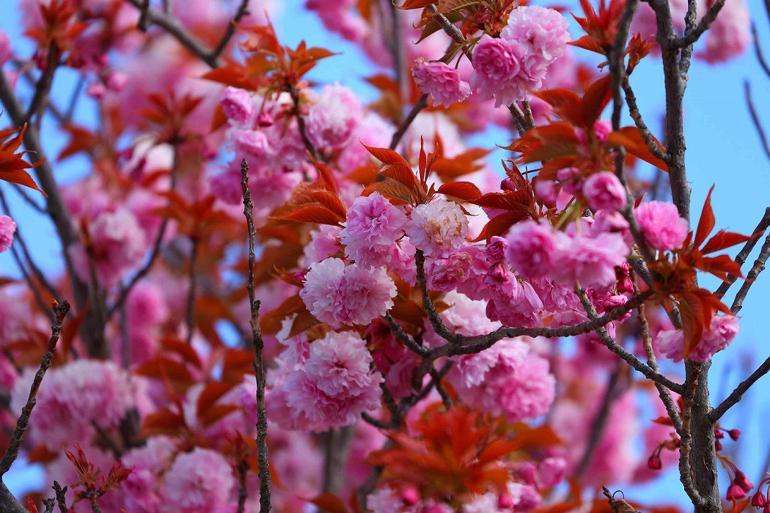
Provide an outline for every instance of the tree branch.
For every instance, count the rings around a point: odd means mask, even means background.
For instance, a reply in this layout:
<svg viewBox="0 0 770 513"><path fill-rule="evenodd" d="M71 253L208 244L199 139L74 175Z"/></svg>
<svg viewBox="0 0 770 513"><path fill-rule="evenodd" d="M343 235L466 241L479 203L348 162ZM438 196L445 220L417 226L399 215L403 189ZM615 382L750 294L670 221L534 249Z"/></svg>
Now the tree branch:
<svg viewBox="0 0 770 513"><path fill-rule="evenodd" d="M734 259L740 268L744 263L758 242L760 237L770 226L770 207L768 207L756 227L752 234L752 238L747 241L741 250ZM728 281L723 281L715 292L716 295L720 296L724 296L731 286L737 279L737 277L732 275L728 275Z"/></svg>
<svg viewBox="0 0 770 513"><path fill-rule="evenodd" d="M748 110L753 124L759 137L765 155L770 159L770 145L765 131L760 120L752 99L751 86L747 78L744 82L744 94Z"/></svg>
<svg viewBox="0 0 770 513"><path fill-rule="evenodd" d="M10 469L17 456L25 432L28 426L30 417L36 403L36 397L43 379L53 360L54 354L61 332L64 319L69 311L70 304L66 301L54 304L54 321L52 325L51 332L46 351L43 356L39 367L34 377L26 403L23 407L10 440L8 448L0 461L0 479Z"/></svg>
<svg viewBox="0 0 770 513"><path fill-rule="evenodd" d="M248 268L247 287L251 313L250 322L252 341L254 352L253 367L255 372L257 385L257 439L258 461L260 484L260 513L269 513L271 506L271 479L268 456L267 435L268 430L265 400L265 371L263 357L264 344L259 323L259 314L260 302L256 299L254 287L256 233L253 218L253 205L248 180L248 165L245 159L241 163L241 180L244 210L244 215L246 219L248 235Z"/></svg>

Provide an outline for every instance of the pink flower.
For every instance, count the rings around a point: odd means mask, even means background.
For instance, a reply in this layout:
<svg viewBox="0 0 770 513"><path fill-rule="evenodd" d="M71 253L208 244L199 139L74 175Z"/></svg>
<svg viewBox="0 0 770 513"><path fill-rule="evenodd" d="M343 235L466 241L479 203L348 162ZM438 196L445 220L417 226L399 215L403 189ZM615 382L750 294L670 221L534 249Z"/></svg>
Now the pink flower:
<svg viewBox="0 0 770 513"><path fill-rule="evenodd" d="M134 404L134 395L127 373L111 362L81 359L62 367L55 368L49 371L38 392L37 405L30 419L30 436L34 443L43 444L51 450L56 451L77 443L88 443L95 432L94 425L104 429L110 429L116 427L125 414ZM12 409L19 412L26 401L34 373L33 369L26 369L22 376L17 382L12 394Z"/></svg>
<svg viewBox="0 0 770 513"><path fill-rule="evenodd" d="M346 266L344 262L337 258L328 258L323 261L312 265L306 276L300 295L308 309L315 317L335 328L345 325L366 325L374 319L383 316L393 305L392 299L396 294L396 287L383 268L366 269L355 264Z"/></svg>
<svg viewBox="0 0 770 513"><path fill-rule="evenodd" d="M8 250L12 244L14 239L14 234L16 230L16 224L12 218L6 215L0 215L0 253Z"/></svg>
<svg viewBox="0 0 770 513"><path fill-rule="evenodd" d="M11 58L12 54L12 48L10 43L10 39L5 31L0 31L0 66L6 62Z"/></svg>
<svg viewBox="0 0 770 513"><path fill-rule="evenodd" d="M626 193L625 189L616 176L612 173L603 171L592 175L585 180L582 190L583 195L591 208L595 210L617 210L623 208L626 204Z"/></svg>
<svg viewBox="0 0 770 513"><path fill-rule="evenodd" d="M556 251L559 244L559 239L565 236L554 231L553 227L545 222L541 223L531 220L527 220L516 224L511 228L507 237L508 244L505 253L509 263L515 271L525 277L530 278L542 277L548 274L556 263Z"/></svg>
<svg viewBox="0 0 770 513"><path fill-rule="evenodd" d="M434 104L448 107L455 103L462 101L470 95L470 85L466 82L460 79L458 70L442 62L429 62L421 60L414 65L412 73L416 83L421 90L431 96Z"/></svg>
<svg viewBox="0 0 770 513"><path fill-rule="evenodd" d="M635 210L635 216L645 240L654 248L660 250L671 250L679 248L683 244L688 232L688 224L686 220L680 217L676 206L672 203L656 201L651 201L640 204Z"/></svg>
<svg viewBox="0 0 770 513"><path fill-rule="evenodd" d="M739 56L745 51L751 41L750 24L750 16L745 0L731 0L725 3L719 14L706 33L705 38L705 49L697 54L697 56L712 64L723 62ZM706 7L702 5L698 8L701 13L705 11Z"/></svg>
<svg viewBox="0 0 770 513"><path fill-rule="evenodd" d="M362 108L358 97L349 89L338 84L334 84L325 87L315 102L309 110L306 120L308 136L316 148L323 151L342 149L352 138L362 115Z"/></svg>
<svg viewBox="0 0 770 513"><path fill-rule="evenodd" d="M340 240L345 246L345 255L360 265L365 267L382 266L386 264L393 258L396 247L395 243L403 234L403 229L407 219L402 210L394 206L380 194L376 192L368 196L357 198L347 212L347 219L345 228L340 232Z"/></svg>
<svg viewBox="0 0 770 513"><path fill-rule="evenodd" d="M163 292L159 286L151 282L143 281L136 284L131 290L126 303L127 319L132 330L140 329L161 324L167 319L169 312Z"/></svg>
<svg viewBox="0 0 770 513"><path fill-rule="evenodd" d="M519 6L510 13L507 25L501 32L500 37L524 46L525 50L521 64L523 73L534 83L536 89L540 86L551 64L565 52L566 45L570 38L567 21L559 12L553 9L536 6Z"/></svg>
<svg viewBox="0 0 770 513"><path fill-rule="evenodd" d="M414 246L423 251L425 255L437 257L446 256L453 249L459 248L463 244L468 233L468 221L460 206L457 203L438 198L429 203L419 205L411 211L410 219L405 228L406 232Z"/></svg>
<svg viewBox="0 0 770 513"><path fill-rule="evenodd" d="M231 137L235 150L240 158L244 158L258 160L264 158L270 150L270 144L265 133L261 131L249 130L236 130L232 132Z"/></svg>
<svg viewBox="0 0 770 513"><path fill-rule="evenodd" d="M226 513L231 491L235 483L230 464L219 453L209 449L195 448L190 452L181 454L176 457L172 466L164 476L162 495L164 504L162 510L171 513Z"/></svg>
<svg viewBox="0 0 770 513"><path fill-rule="evenodd" d="M373 362L364 340L355 332L330 332L325 337L310 344L308 355L301 364L290 359L282 360L277 370L278 376L271 390L273 409L281 402L284 415L274 417L287 428L320 431L355 423L362 412L372 410L379 406L381 374L370 370Z"/></svg>
<svg viewBox="0 0 770 513"><path fill-rule="evenodd" d="M226 117L230 120L239 125L245 125L253 119L255 113L252 99L248 92L242 89L231 87L226 87L222 93L220 101L220 105Z"/></svg>
<svg viewBox="0 0 770 513"><path fill-rule="evenodd" d="M485 35L473 50L472 61L474 70L470 84L474 91L482 99L495 99L495 106L508 105L526 97L529 84L527 80L521 76L521 61L525 50L516 43L500 38L492 38Z"/></svg>
<svg viewBox="0 0 770 513"><path fill-rule="evenodd" d="M338 239L341 231L338 226L322 225L310 233L311 239L309 243L305 246L303 252L305 259L305 266L322 261L330 257L336 256L340 251L340 245Z"/></svg>
<svg viewBox="0 0 770 513"><path fill-rule="evenodd" d="M716 353L727 347L738 334L739 328L736 316L714 316L708 329L703 335L701 339L691 350L687 359L698 362L706 362ZM662 354L674 361L681 361L684 357L684 338L681 330L661 330L655 338L655 346Z"/></svg>
<svg viewBox="0 0 770 513"><path fill-rule="evenodd" d="M107 211L100 214L89 226L89 233L93 249L93 261L100 284L107 287L111 286L117 282L125 272L140 263L144 255L146 247L146 238L134 215L127 210L121 208L114 211ZM89 257L82 245L74 245L69 248L77 272L81 279L90 282Z"/></svg>
<svg viewBox="0 0 770 513"><path fill-rule="evenodd" d="M559 248L559 252L555 257L559 265L553 269L555 274L554 278L566 286L573 286L577 281L584 287L603 287L613 284L616 279L615 267L620 266L625 263L625 258L628 253L629 249L621 235L616 233L603 233L591 238L580 234L568 239L564 239L566 243Z"/></svg>

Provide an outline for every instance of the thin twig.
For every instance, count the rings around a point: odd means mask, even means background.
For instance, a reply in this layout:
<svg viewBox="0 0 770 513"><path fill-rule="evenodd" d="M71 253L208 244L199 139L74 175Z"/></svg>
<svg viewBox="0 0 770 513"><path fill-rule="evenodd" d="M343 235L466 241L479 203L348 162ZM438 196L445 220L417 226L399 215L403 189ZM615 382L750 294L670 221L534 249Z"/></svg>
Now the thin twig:
<svg viewBox="0 0 770 513"><path fill-rule="evenodd" d="M752 233L752 238L748 240L736 256L734 260L738 265L739 269L743 265L761 237L770 225L770 207L766 208L763 216ZM728 275L728 280L721 283L717 290L715 291L715 295L724 296L732 284L737 280L737 276Z"/></svg>
<svg viewBox="0 0 770 513"><path fill-rule="evenodd" d="M770 356L763 361L761 365L733 390L728 397L723 400L720 404L712 409L708 416L712 422L716 422L731 408L740 401L743 395L761 378L770 371Z"/></svg>
<svg viewBox="0 0 770 513"><path fill-rule="evenodd" d="M705 13L695 27L691 30L686 32L683 37L674 39L672 42L672 47L677 48L682 48L693 45L700 37L711 25L716 20L717 16L726 2L726 0L715 0L714 2Z"/></svg>
<svg viewBox="0 0 770 513"><path fill-rule="evenodd" d="M212 68L217 68L220 64L219 59L213 56L212 52L196 37L187 31L183 25L175 18L169 14L149 8L145 10L148 23L153 23L161 27L171 35L183 46ZM126 0L138 9L142 10L144 0Z"/></svg>
<svg viewBox="0 0 770 513"><path fill-rule="evenodd" d="M409 127L420 112L427 106L428 94L422 94L407 115L397 128L392 137L389 145L390 149L396 149Z"/></svg>
<svg viewBox="0 0 770 513"><path fill-rule="evenodd" d="M47 349L43 356L39 367L34 377L26 403L23 407L10 440L9 445L0 463L0 479L10 469L18 454L19 449L29 422L30 417L36 403L36 397L45 374L52 364L55 350L60 336L64 319L69 311L70 304L64 299L62 302L54 304L54 321L51 328L51 335L48 342Z"/></svg>
<svg viewBox="0 0 770 513"><path fill-rule="evenodd" d="M248 13L248 8L249 0L242 0L235 14L232 19L228 24L224 34L217 45L211 52L211 56L215 59L219 58L226 48L234 35L238 24L243 17Z"/></svg>
<svg viewBox="0 0 770 513"><path fill-rule="evenodd" d="M628 105L629 113L635 124L639 130L644 140L647 147L653 155L660 159L665 161L667 156L663 150L659 146L644 120L638 105L635 94L630 84L628 77L624 76L622 81L622 85L625 96L626 104Z"/></svg>
<svg viewBox="0 0 770 513"><path fill-rule="evenodd" d="M601 440L607 426L612 405L619 395L618 391L621 369L619 365L610 375L598 410L592 424L588 441L574 473L573 477L579 480L585 472Z"/></svg>
<svg viewBox="0 0 770 513"><path fill-rule="evenodd" d="M191 238L191 247L189 261L189 284L186 305L186 332L188 345L192 340L195 327L195 308L197 289L197 260L199 249L199 238L195 236Z"/></svg>
<svg viewBox="0 0 770 513"><path fill-rule="evenodd" d="M264 344L259 323L259 313L260 303L255 296L254 286L256 233L253 218L253 205L248 180L248 165L245 159L241 163L241 180L244 209L248 233L248 270L247 287L251 314L250 323L254 353L253 365L256 377L257 387L257 443L260 486L260 513L269 513L271 506L271 480L268 457L267 434L268 429L265 400L265 371L263 357Z"/></svg>
<svg viewBox="0 0 770 513"><path fill-rule="evenodd" d="M767 157L770 158L770 144L753 102L750 83L747 78L744 82L744 93L747 106L752 122L758 135L764 152Z"/></svg>
<svg viewBox="0 0 770 513"><path fill-rule="evenodd" d="M752 266L743 283L735 297L732 305L731 310L734 315L738 314L742 308L743 303L751 288L761 272L765 269L766 262L770 256L770 234L764 242L759 255Z"/></svg>
<svg viewBox="0 0 770 513"><path fill-rule="evenodd" d="M36 84L34 90L34 94L26 113L25 120L30 121L37 117L38 124L41 115L46 105L56 69L58 69L61 53L56 43L52 43L47 50L46 60L46 64L42 74Z"/></svg>

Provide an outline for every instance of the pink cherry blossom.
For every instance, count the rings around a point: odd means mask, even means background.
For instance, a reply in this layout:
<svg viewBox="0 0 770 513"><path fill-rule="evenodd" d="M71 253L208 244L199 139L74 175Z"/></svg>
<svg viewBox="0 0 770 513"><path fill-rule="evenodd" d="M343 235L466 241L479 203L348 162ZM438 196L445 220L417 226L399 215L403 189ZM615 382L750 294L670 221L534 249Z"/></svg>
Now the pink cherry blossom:
<svg viewBox="0 0 770 513"><path fill-rule="evenodd" d="M340 233L340 240L345 246L345 255L359 265L367 267L383 266L392 259L395 248L394 244L403 234L403 229L408 219L402 210L394 206L380 194L376 192L368 196L357 198L348 210L345 228Z"/></svg>
<svg viewBox="0 0 770 513"><path fill-rule="evenodd" d="M8 250L11 246L13 242L16 229L16 224L12 218L6 215L0 215L0 253Z"/></svg>
<svg viewBox="0 0 770 513"><path fill-rule="evenodd" d="M227 87L223 92L220 101L221 108L227 118L234 123L238 125L245 125L252 121L255 113L252 99L248 92L242 89L231 87Z"/></svg>
<svg viewBox="0 0 770 513"><path fill-rule="evenodd" d="M462 101L470 95L471 89L468 83L460 79L458 70L442 62L433 62L419 61L413 66L412 73L415 81L422 91L430 95L434 104L448 107L455 103Z"/></svg>
<svg viewBox="0 0 770 513"><path fill-rule="evenodd" d="M525 98L530 84L521 72L525 50L518 43L504 39L485 36L475 47L472 56L474 70L470 85L474 92L482 99L495 99L495 106L507 105L521 99Z"/></svg>
<svg viewBox="0 0 770 513"><path fill-rule="evenodd" d="M583 184L582 193L591 208L595 210L615 210L623 208L626 203L626 193L625 189L616 176L612 173L605 171L594 174L587 178Z"/></svg>
<svg viewBox="0 0 770 513"><path fill-rule="evenodd" d="M649 201L641 204L635 210L635 216L645 240L654 248L660 250L671 250L679 248L683 244L688 232L688 224L686 220L680 217L676 206L672 203L657 201Z"/></svg>
<svg viewBox="0 0 770 513"><path fill-rule="evenodd" d="M736 316L714 316L708 329L704 333L701 339L691 350L687 359L698 362L706 362L716 353L728 346L737 335L739 330L739 326ZM655 347L665 356L675 361L681 361L684 357L684 337L681 330L661 330L655 338Z"/></svg>
<svg viewBox="0 0 770 513"><path fill-rule="evenodd" d="M228 505L231 491L235 484L235 480L230 464L217 452L207 449L195 448L191 452L180 454L176 457L170 469L165 473L162 491L163 503L162 510L171 513L226 513L230 510Z"/></svg>
<svg viewBox="0 0 770 513"><path fill-rule="evenodd" d="M506 256L512 268L523 276L533 278L544 276L549 273L557 262L556 252L561 240L564 236L554 231L552 227L546 223L541 223L531 220L527 220L516 224L511 228L507 237L507 247L505 251Z"/></svg>

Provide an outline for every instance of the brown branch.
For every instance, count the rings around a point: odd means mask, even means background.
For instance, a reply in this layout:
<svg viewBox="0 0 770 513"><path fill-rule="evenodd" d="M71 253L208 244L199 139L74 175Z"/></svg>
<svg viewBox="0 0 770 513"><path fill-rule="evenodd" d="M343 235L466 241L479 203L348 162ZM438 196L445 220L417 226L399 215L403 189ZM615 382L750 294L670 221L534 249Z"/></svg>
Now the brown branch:
<svg viewBox="0 0 770 513"><path fill-rule="evenodd" d="M256 233L253 218L253 205L248 180L248 165L245 159L241 161L241 180L244 209L244 215L246 219L248 235L248 268L247 287L251 314L250 323L254 355L253 364L257 385L257 443L260 486L260 513L269 513L271 506L271 477L269 468L267 438L268 431L265 398L265 371L263 357L264 344L259 323L259 314L260 302L256 299L254 287Z"/></svg>
<svg viewBox="0 0 770 513"><path fill-rule="evenodd" d="M770 207L768 207L756 227L752 233L752 238L748 240L734 259L740 268L745 262L751 252L758 242L761 236L770 226ZM728 280L721 283L715 294L721 297L727 292L732 284L737 280L737 276L728 275Z"/></svg>
<svg viewBox="0 0 770 513"><path fill-rule="evenodd" d="M15 245L17 243L25 259L27 265L34 276L53 298L57 300L61 299L61 294L47 279L42 271L34 261L27 245L24 236L18 226L14 238ZM4 192L0 188L0 204L5 212L12 217L9 203L6 198ZM28 280L29 285L31 290L35 291L36 287ZM44 311L48 310L47 304L42 307ZM17 263L21 266L20 258ZM16 259L15 247L14 253Z"/></svg>
<svg viewBox="0 0 770 513"><path fill-rule="evenodd" d="M716 20L717 16L727 0L715 0L713 3L692 30L686 30L685 35L680 38L676 38L672 40L672 47L681 49L690 46L692 46L711 25Z"/></svg>
<svg viewBox="0 0 770 513"><path fill-rule="evenodd" d="M235 33L237 25L240 21L248 12L248 8L249 0L242 0L235 14L230 22L229 22L224 34L217 45L211 52L211 56L215 59L219 58L228 45Z"/></svg>
<svg viewBox="0 0 770 513"><path fill-rule="evenodd" d="M764 271L766 263L770 254L770 235L767 236L758 256L735 297L731 309L732 313L736 315L742 310L743 303L751 288L761 272Z"/></svg>
<svg viewBox="0 0 770 513"><path fill-rule="evenodd" d="M690 190L687 180L685 160L686 147L685 143L683 101L686 85L686 79L682 75L677 48L672 42L676 39L670 7L668 1L662 0L650 0L650 4L656 14L657 31L656 35L657 41L661 49L665 89L666 94L665 135L668 156L667 163L669 168L668 173L673 202L677 206L680 216L689 221L690 215Z"/></svg>
<svg viewBox="0 0 770 513"><path fill-rule="evenodd" d="M148 8L146 11L146 18L149 23L153 23L161 27L176 39L180 44L191 52L212 68L217 68L220 64L219 59L213 55L211 51L196 37L188 32L184 26L175 18L167 13ZM135 7L141 10L143 7L144 0L126 0Z"/></svg>
<svg viewBox="0 0 770 513"><path fill-rule="evenodd" d="M0 510L4 513L29 513L16 499L1 479L0 481Z"/></svg>
<svg viewBox="0 0 770 513"><path fill-rule="evenodd" d="M715 423L731 408L740 401L742 397L756 382L767 374L770 370L770 357L768 357L754 371L731 392L729 396L722 401L719 405L713 408L709 414L710 420Z"/></svg>
<svg viewBox="0 0 770 513"><path fill-rule="evenodd" d="M598 410L591 426L588 442L574 473L573 477L579 480L585 472L598 446L605 431L611 410L612 404L617 398L621 390L619 390L619 380L621 372L621 367L619 366L610 374L609 379Z"/></svg>
<svg viewBox="0 0 770 513"><path fill-rule="evenodd" d="M760 120L752 99L751 86L749 80L744 80L744 93L747 106L752 122L758 135L764 152L767 157L770 158L770 145L765 131Z"/></svg>
<svg viewBox="0 0 770 513"><path fill-rule="evenodd" d="M583 291L578 294L589 316L589 320L578 324L555 328L537 327L501 327L487 335L467 336L451 332L444 324L440 317L431 313L435 308L427 294L423 294L423 301L427 303L426 308L431 325L436 333L449 343L430 350L425 361L429 363L440 357L478 353L490 347L503 338L512 338L522 336L554 338L575 336L595 331L620 318L628 312L636 308L652 295L652 291L648 290L629 299L624 305L614 308L599 316ZM683 389L681 384L675 383L652 369L636 357L610 339L602 341L606 347L619 356L647 378L662 385L675 392L681 394ZM418 250L415 257L418 283L425 282L424 257Z"/></svg>
<svg viewBox="0 0 770 513"><path fill-rule="evenodd" d="M641 134L650 152L658 158L665 161L668 156L660 148L644 120L638 105L636 97L627 76L624 76L622 82L623 90L625 94L625 100L629 110L630 115Z"/></svg>
<svg viewBox="0 0 770 513"><path fill-rule="evenodd" d="M70 304L65 300L60 303L55 303L53 308L54 312L54 321L51 328L51 335L48 342L47 349L43 356L39 367L34 377L26 403L23 407L10 440L9 445L0 463L0 479L10 469L18 454L19 449L29 422L30 416L35 406L37 394L45 374L52 364L54 354L61 332L64 319L69 311Z"/></svg>
<svg viewBox="0 0 770 513"><path fill-rule="evenodd" d="M195 326L195 307L197 288L197 274L196 270L199 247L199 239L196 235L191 238L191 250L189 260L189 285L186 304L186 332L188 344L192 342Z"/></svg>
<svg viewBox="0 0 770 513"><path fill-rule="evenodd" d="M353 431L350 425L339 429L332 429L322 434L322 442L324 449L324 458L322 491L332 493L338 494L344 484L344 476L343 471L351 441Z"/></svg>
<svg viewBox="0 0 770 513"><path fill-rule="evenodd" d="M652 343L652 337L649 330L649 324L646 315L646 309L645 305L640 305L638 312L638 316L640 325L640 333L647 358L647 363L654 371L659 372L659 368L657 362ZM682 436L683 430L682 420L677 407L672 398L668 390L659 384L655 383L659 396L671 420L678 435Z"/></svg>
<svg viewBox="0 0 770 513"><path fill-rule="evenodd" d="M605 328L607 322L599 325L592 331L596 331L600 341L606 347L625 361L633 368L652 381L671 390L681 395L683 391L682 385L671 381L667 378L644 363L635 356L627 351L610 337ZM591 302L584 290L578 288L576 292L589 318L593 322L597 322L600 318L594 306Z"/></svg>
<svg viewBox="0 0 770 513"><path fill-rule="evenodd" d="M52 43L47 51L45 68L35 86L33 96L25 116L26 121L30 121L34 118L37 118L39 124L40 116L45 108L51 88L55 72L58 67L60 62L61 52L56 43Z"/></svg>
<svg viewBox="0 0 770 513"><path fill-rule="evenodd" d="M401 140L412 123L419 113L427 106L428 94L422 94L407 115L397 128L392 137L389 145L390 149L396 149Z"/></svg>
<svg viewBox="0 0 770 513"><path fill-rule="evenodd" d="M758 32L755 24L752 20L751 27L751 31L753 43L755 54L760 65L763 70L768 77L770 77L770 66L765 59L764 54L761 48Z"/></svg>

